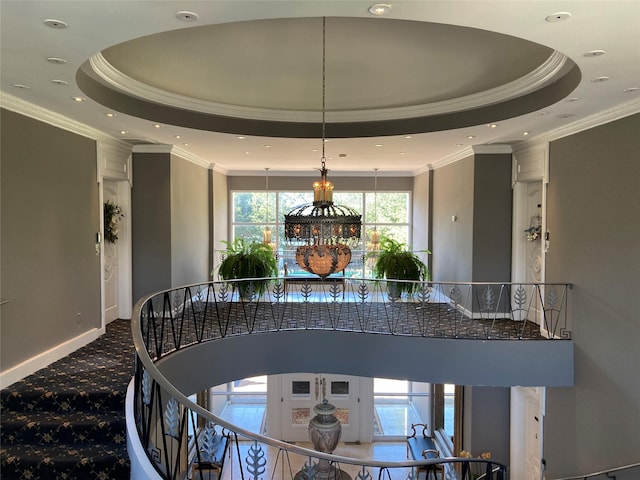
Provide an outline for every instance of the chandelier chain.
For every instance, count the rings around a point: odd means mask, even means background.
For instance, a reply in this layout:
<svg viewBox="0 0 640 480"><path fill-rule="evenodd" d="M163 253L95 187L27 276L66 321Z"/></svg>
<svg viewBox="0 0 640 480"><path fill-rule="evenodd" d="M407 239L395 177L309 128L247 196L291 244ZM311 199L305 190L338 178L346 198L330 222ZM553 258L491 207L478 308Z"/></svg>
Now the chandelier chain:
<svg viewBox="0 0 640 480"><path fill-rule="evenodd" d="M325 164L326 160L325 155L325 136L326 132L325 115L325 106L326 84L326 17L323 17L322 22L322 157L321 161L322 163L322 170L326 169L325 168Z"/></svg>

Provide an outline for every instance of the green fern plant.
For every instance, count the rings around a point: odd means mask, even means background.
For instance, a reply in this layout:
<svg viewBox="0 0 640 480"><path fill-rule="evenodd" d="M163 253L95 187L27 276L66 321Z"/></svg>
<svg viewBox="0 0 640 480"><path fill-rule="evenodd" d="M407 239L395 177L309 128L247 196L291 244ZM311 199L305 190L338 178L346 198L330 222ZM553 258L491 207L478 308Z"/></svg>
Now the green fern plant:
<svg viewBox="0 0 640 480"><path fill-rule="evenodd" d="M226 245L225 256L218 268L219 275L223 280L254 278L262 278L277 276L277 263L272 248L268 245L253 241L246 241L243 237L238 237L233 242L221 241ZM266 288L268 280L256 280L251 282L238 282L238 287L241 295L245 298L248 296L252 288L254 293L262 293Z"/></svg>
<svg viewBox="0 0 640 480"><path fill-rule="evenodd" d="M425 264L415 253L408 250L405 245L391 238L383 236L380 240L380 250L369 255L376 258L376 262L373 271L374 275L379 278L419 281L430 280L430 274L428 268ZM412 294L417 287L416 283L394 282L389 282L389 290L398 296L405 292ZM431 251L425 250L426 254Z"/></svg>

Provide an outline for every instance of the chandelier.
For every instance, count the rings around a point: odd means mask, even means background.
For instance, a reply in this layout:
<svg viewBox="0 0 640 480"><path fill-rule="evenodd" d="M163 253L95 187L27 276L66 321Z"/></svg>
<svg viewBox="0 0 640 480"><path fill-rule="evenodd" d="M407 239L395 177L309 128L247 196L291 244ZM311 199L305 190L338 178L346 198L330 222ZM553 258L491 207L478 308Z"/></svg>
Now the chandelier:
<svg viewBox="0 0 640 480"><path fill-rule="evenodd" d="M314 195L313 202L296 207L285 215L285 238L291 245L297 245L296 260L299 266L304 270L324 278L332 274L343 271L351 261L351 247L357 246L361 236L361 215L351 208L333 204L333 184L327 180L327 173L325 151L326 133L325 110L326 76L326 18L323 17L322 26L322 150L320 180L313 183Z"/></svg>

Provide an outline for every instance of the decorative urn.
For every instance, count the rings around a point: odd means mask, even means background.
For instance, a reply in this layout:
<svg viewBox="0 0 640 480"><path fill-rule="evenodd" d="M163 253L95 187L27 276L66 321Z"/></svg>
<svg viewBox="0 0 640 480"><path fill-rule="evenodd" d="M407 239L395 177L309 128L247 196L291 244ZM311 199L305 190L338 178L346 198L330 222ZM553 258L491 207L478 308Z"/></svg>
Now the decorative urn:
<svg viewBox="0 0 640 480"><path fill-rule="evenodd" d="M325 453L332 453L337 446L340 439L342 429L340 421L335 417L336 407L325 399L322 403L318 404L314 407L315 416L309 421L309 437L315 449L320 452ZM320 459L318 465L318 472L321 478L333 477L329 463L327 460Z"/></svg>

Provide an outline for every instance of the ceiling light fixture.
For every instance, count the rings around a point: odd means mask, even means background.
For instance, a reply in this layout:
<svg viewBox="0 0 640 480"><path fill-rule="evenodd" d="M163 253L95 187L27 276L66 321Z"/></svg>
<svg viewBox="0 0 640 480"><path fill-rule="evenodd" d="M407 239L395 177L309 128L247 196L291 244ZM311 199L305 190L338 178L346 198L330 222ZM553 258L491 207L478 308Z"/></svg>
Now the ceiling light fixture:
<svg viewBox="0 0 640 480"><path fill-rule="evenodd" d="M58 29L63 29L67 28L68 24L63 21L54 19L45 19L43 22L45 25L51 28Z"/></svg>
<svg viewBox="0 0 640 480"><path fill-rule="evenodd" d="M76 102L82 102L86 101L86 98L78 96L75 96L71 97L71 99Z"/></svg>
<svg viewBox="0 0 640 480"><path fill-rule="evenodd" d="M377 3L372 5L368 8L368 12L373 15L378 16L382 16L387 14L391 11L392 7L390 4Z"/></svg>
<svg viewBox="0 0 640 480"><path fill-rule="evenodd" d="M595 57L603 55L606 53L604 50L590 50L592 51L585 52L583 55L583 56L588 58L593 57Z"/></svg>
<svg viewBox="0 0 640 480"><path fill-rule="evenodd" d="M296 261L303 270L318 275L323 279L332 274L343 271L351 261L351 246L357 246L361 236L361 215L351 208L333 204L333 184L327 180L326 158L325 153L326 131L325 113L326 101L326 18L322 17L322 137L321 180L313 183L314 193L314 202L296 207L286 214L284 229L287 242L296 247Z"/></svg>
<svg viewBox="0 0 640 480"><path fill-rule="evenodd" d="M19 89L30 89L31 87L27 85L18 83L16 83L12 85L12 86Z"/></svg>
<svg viewBox="0 0 640 480"><path fill-rule="evenodd" d="M61 58L55 57L49 57L46 59L49 63L61 65L62 64L66 64L67 62L66 60Z"/></svg>
<svg viewBox="0 0 640 480"><path fill-rule="evenodd" d="M51 79L50 82L56 85L63 86L69 85L68 84L68 82L63 80L57 79Z"/></svg>
<svg viewBox="0 0 640 480"><path fill-rule="evenodd" d="M178 11L176 14L176 18L181 21L186 22L193 22L199 19L199 15L197 13L189 11Z"/></svg>
<svg viewBox="0 0 640 480"><path fill-rule="evenodd" d="M610 80L610 77L606 76L601 76L591 79L592 84L593 83L597 83L604 82Z"/></svg>
<svg viewBox="0 0 640 480"><path fill-rule="evenodd" d="M545 20L550 23L555 23L563 21L568 19L571 17L571 13L567 12L557 12L546 17Z"/></svg>

